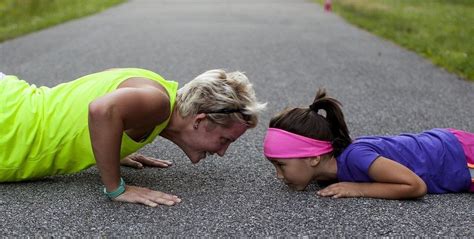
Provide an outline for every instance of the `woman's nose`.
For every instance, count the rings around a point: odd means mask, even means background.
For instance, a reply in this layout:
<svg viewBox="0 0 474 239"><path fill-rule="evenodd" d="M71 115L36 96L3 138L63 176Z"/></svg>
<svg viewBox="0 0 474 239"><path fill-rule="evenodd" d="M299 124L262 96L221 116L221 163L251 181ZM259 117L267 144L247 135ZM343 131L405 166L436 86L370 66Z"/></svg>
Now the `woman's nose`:
<svg viewBox="0 0 474 239"><path fill-rule="evenodd" d="M226 144L226 145L222 147L218 152L217 150L217 154L221 157L225 155L225 153L228 148L230 144Z"/></svg>

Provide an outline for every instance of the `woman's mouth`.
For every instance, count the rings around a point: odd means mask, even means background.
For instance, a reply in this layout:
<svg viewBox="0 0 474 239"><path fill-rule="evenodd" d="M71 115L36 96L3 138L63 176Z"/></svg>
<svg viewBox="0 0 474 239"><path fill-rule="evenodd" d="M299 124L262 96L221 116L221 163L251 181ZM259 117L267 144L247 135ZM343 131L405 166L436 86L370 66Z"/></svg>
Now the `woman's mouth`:
<svg viewBox="0 0 474 239"><path fill-rule="evenodd" d="M210 152L205 151L203 152L201 152L199 156L199 157L194 160L191 160L193 164L195 164L199 162L203 159L204 159L208 156L211 156L215 154Z"/></svg>

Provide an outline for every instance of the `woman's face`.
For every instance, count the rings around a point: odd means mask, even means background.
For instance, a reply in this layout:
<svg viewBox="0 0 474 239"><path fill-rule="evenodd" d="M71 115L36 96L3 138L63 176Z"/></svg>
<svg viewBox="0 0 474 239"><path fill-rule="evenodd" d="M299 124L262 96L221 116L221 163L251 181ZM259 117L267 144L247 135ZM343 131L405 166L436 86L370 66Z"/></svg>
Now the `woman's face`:
<svg viewBox="0 0 474 239"><path fill-rule="evenodd" d="M307 187L314 177L312 168L310 165L310 158L302 159L281 159L269 158L270 161L274 166L276 170L277 178L281 179L284 183L288 185L288 186L297 190L303 190Z"/></svg>
<svg viewBox="0 0 474 239"><path fill-rule="evenodd" d="M238 139L241 135L245 133L248 128L245 124L237 122L233 123L228 129L224 127L213 123L207 119L205 119L195 122L194 130L185 140L187 145L182 149L193 163L197 163L208 155L217 154L222 157L231 143Z"/></svg>

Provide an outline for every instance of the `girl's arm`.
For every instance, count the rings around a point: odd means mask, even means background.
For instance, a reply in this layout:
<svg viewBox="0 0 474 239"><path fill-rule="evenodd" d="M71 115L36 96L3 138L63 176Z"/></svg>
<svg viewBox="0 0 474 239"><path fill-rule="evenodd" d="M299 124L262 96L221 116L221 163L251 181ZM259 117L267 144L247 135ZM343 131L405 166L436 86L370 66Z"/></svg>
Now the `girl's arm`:
<svg viewBox="0 0 474 239"><path fill-rule="evenodd" d="M128 129L148 127L151 128L167 119L170 113L169 106L169 100L166 94L159 89L149 86L135 87L120 88L108 94L93 101L89 106L89 129L93 151L102 180L108 192L114 191L119 187L120 179L120 156L121 140L123 132ZM140 203L151 206L155 206L159 204L164 204L171 205L180 201L177 197L149 189L127 185L124 193L113 200L136 203Z"/></svg>
<svg viewBox="0 0 474 239"><path fill-rule="evenodd" d="M337 198L344 197L365 197L389 199L410 199L422 197L427 193L427 187L424 181L419 176L403 165L399 163L384 157L379 157L373 162L369 168L369 176L376 182L365 183L343 182L333 184L317 192L317 194L321 196Z"/></svg>

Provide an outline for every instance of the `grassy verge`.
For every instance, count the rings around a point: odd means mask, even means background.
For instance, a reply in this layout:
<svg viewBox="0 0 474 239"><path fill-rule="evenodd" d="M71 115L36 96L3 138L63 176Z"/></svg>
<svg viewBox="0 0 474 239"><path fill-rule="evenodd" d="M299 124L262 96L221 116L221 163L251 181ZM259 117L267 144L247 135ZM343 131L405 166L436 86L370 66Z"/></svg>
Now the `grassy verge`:
<svg viewBox="0 0 474 239"><path fill-rule="evenodd" d="M333 0L332 9L351 23L368 30L379 36L389 39L431 60L433 63L472 81L474 81L474 0ZM315 0L323 5L325 0Z"/></svg>
<svg viewBox="0 0 474 239"><path fill-rule="evenodd" d="M0 42L22 35L70 20L76 18L98 12L111 6L126 1L124 0L0 0Z"/></svg>

